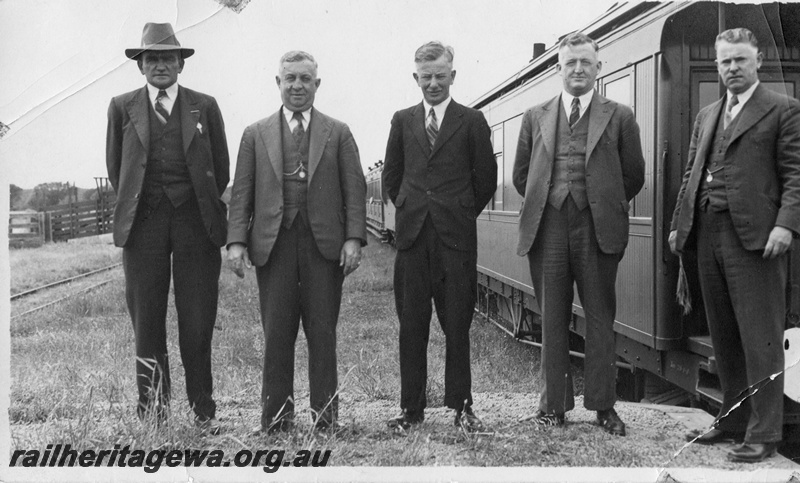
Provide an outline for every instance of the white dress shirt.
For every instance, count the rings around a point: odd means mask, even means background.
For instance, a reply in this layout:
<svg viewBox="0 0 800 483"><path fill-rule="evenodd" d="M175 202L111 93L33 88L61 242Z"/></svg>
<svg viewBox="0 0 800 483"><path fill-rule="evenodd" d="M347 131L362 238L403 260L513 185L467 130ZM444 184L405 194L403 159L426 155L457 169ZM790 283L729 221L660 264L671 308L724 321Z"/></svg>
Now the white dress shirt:
<svg viewBox="0 0 800 483"><path fill-rule="evenodd" d="M591 102L592 97L594 93L594 89L591 89L590 91L578 97L580 104L580 108L579 119L582 117L588 108ZM571 113L573 100L575 97L564 90L562 93L561 98L568 120Z"/></svg>
<svg viewBox="0 0 800 483"><path fill-rule="evenodd" d="M298 122L294 117L294 112L282 106L284 116L287 121L290 128L290 132L294 130ZM313 106L308 109L301 112L303 119L303 127L307 132L310 121Z"/></svg>
<svg viewBox="0 0 800 483"><path fill-rule="evenodd" d="M171 115L174 104L178 94L178 83L176 82L172 84L172 85L165 89L167 96L168 97L162 98L161 103L170 115ZM146 84L150 101L154 109L155 109L156 98L160 89L149 84Z"/></svg>
<svg viewBox="0 0 800 483"><path fill-rule="evenodd" d="M435 106L431 106L423 98L423 103L425 110L425 126L429 125L429 115L431 107L432 107L436 115L437 122L437 126L440 130L441 128L446 111L446 110L452 98L449 95L448 98L443 101Z"/></svg>
<svg viewBox="0 0 800 483"><path fill-rule="evenodd" d="M760 81L756 81L749 89L744 92L737 95L738 99L738 104L731 109L731 120L735 119L738 114L742 109L746 102L751 98L753 93L755 89L758 85ZM729 102L731 98L734 94L727 90L727 95L726 104L723 108L727 109L727 102Z"/></svg>

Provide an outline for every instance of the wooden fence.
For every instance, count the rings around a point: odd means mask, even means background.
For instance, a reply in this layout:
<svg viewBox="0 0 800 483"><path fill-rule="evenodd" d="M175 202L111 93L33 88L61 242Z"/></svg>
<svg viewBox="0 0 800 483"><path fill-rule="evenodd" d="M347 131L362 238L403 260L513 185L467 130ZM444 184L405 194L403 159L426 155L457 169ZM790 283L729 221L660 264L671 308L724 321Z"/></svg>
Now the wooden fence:
<svg viewBox="0 0 800 483"><path fill-rule="evenodd" d="M97 235L112 232L113 214L115 202L115 194L111 191L106 191L101 193L100 197L96 200L72 203L68 205L57 205L44 208L47 213L45 228L47 241L65 241L69 239Z"/></svg>
<svg viewBox="0 0 800 483"><path fill-rule="evenodd" d="M9 246L14 247L37 247L42 245L45 240L45 213L41 212L17 212L13 211L9 213Z"/></svg>

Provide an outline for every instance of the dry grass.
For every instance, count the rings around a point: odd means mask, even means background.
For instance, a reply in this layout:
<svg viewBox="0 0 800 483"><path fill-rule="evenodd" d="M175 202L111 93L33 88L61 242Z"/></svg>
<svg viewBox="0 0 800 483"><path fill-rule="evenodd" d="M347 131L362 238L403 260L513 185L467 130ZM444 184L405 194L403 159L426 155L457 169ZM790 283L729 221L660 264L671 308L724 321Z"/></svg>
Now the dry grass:
<svg viewBox="0 0 800 483"><path fill-rule="evenodd" d="M259 424L263 337L258 311L258 292L252 271L243 282L225 270L221 278L220 308L213 346L214 392L224 432L216 437L200 435L194 427L186 402L183 373L178 352L174 307L170 307L168 318L173 387L170 424L158 428L140 423L135 414L133 335L125 307L121 275L116 281L69 302L12 321L11 396L12 448L44 448L47 444L68 443L78 449L105 449L117 444L135 448L222 449L231 454L241 449L332 450L330 465L411 466L448 465L503 466L534 465L603 466L661 466L682 446L680 424L663 419L638 419L640 415L620 410L632 433L628 438L615 438L600 431L592 423L593 414L577 409L569 414L566 428L543 429L516 420L537 407L538 351L513 341L493 326L476 318L471 331L473 379L476 412L496 431L487 435L466 435L452 424L452 413L443 407L444 338L434 320L429 347L429 405L425 422L405 435L392 434L383 422L399 410L398 326L391 289L393 251L372 241L360 270L346 280L338 331L340 390L340 418L346 429L334 434L312 432L308 410L307 350L301 330L296 350L295 389L299 426L292 432L269 436L254 436L250 430ZM695 466L710 459L724 468L724 457L699 450L673 462L677 466ZM59 264L67 265L80 256L63 251Z"/></svg>

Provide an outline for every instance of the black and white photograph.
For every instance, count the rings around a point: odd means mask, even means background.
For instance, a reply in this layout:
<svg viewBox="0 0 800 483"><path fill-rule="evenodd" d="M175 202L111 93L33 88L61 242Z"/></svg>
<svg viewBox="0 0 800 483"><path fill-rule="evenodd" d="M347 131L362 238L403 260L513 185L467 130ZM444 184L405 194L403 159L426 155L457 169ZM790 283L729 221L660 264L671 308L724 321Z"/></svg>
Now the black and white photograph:
<svg viewBox="0 0 800 483"><path fill-rule="evenodd" d="M800 2L552 0L0 0L0 194L10 200L2 214L0 300L0 436L0 481L424 481L663 482L800 481Z"/></svg>

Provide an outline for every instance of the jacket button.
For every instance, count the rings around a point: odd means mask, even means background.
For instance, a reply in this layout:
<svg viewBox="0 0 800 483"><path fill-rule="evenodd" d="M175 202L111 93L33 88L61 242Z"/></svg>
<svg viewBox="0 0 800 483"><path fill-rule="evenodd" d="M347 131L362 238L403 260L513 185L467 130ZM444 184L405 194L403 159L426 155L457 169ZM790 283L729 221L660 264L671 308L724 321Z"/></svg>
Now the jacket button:
<svg viewBox="0 0 800 483"><path fill-rule="evenodd" d="M206 174L209 177L213 177L213 172L209 171L207 171Z"/></svg>
<svg viewBox="0 0 800 483"><path fill-rule="evenodd" d="M429 190L427 191L426 192L427 195L431 195L431 191Z"/></svg>
<svg viewBox="0 0 800 483"><path fill-rule="evenodd" d="M139 197L139 193L136 193L134 196L135 199L138 199Z"/></svg>

